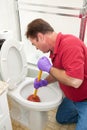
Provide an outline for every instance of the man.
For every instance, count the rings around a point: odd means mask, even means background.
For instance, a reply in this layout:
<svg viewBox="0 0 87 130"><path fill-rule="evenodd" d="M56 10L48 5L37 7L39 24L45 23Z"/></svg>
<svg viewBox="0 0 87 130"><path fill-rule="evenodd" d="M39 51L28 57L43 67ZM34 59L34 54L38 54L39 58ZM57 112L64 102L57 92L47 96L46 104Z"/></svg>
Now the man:
<svg viewBox="0 0 87 130"><path fill-rule="evenodd" d="M38 83L35 78L34 85L34 86L36 89L43 86L47 86L48 83L51 83L57 81L59 82L61 88L65 95L65 97L60 105L56 114L56 120L61 123L63 124L72 123L76 123L76 130L87 130L87 83L87 49L84 43L78 38L72 35L66 34L67 35L60 33L56 33L49 23L48 23L42 19L35 19L35 20L28 24L27 29L26 35L27 37L36 48L40 50L44 53L50 52L50 59L51 57L52 65L50 62L48 58L46 57L44 57L40 58L37 65L40 70L48 72L49 75L43 80L41 79Z"/></svg>

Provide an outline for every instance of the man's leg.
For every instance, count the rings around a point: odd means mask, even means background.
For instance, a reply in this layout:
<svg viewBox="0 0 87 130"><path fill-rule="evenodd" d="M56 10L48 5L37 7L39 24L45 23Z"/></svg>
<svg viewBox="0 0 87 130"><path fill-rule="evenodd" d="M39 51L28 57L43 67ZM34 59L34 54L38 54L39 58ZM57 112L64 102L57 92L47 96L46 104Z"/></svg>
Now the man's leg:
<svg viewBox="0 0 87 130"><path fill-rule="evenodd" d="M87 101L85 102L81 102L75 103L76 107L77 107L78 115L78 121L76 125L76 130L87 130Z"/></svg>
<svg viewBox="0 0 87 130"><path fill-rule="evenodd" d="M78 114L75 106L73 102L70 100L66 98L64 98L62 103L60 105L58 109L56 114L56 118L57 122L61 123L62 124L66 124L77 123L78 118Z"/></svg>

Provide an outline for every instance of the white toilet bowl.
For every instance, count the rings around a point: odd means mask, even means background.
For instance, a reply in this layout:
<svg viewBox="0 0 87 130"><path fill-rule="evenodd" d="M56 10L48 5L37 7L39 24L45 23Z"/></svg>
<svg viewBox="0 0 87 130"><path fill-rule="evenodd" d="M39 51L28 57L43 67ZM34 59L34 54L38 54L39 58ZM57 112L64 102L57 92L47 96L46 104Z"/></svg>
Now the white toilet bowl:
<svg viewBox="0 0 87 130"><path fill-rule="evenodd" d="M12 98L17 102L20 104L22 111L22 106L27 109L28 109L29 113L29 126L31 130L43 130L47 121L47 111L51 110L57 107L58 107L61 102L62 98L62 93L60 89L59 89L57 84L51 84L46 87L39 88L38 91L38 95L40 98L41 102L32 102L27 100L27 97L32 94L33 94L34 90L33 83L34 79L29 77L26 77L27 73L27 64L26 59L23 48L23 44L17 41L13 40L6 40L2 46L1 51L1 73L2 79L8 83L9 84L9 88L8 95Z"/></svg>

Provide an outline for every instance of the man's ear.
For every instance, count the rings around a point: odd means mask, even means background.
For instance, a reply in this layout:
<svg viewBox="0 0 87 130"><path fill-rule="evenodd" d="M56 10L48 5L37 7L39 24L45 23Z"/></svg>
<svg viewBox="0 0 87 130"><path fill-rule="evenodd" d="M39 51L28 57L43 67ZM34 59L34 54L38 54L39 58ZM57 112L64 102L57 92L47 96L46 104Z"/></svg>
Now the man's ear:
<svg viewBox="0 0 87 130"><path fill-rule="evenodd" d="M42 41L44 39L44 35L42 33L38 33L37 35L38 41Z"/></svg>

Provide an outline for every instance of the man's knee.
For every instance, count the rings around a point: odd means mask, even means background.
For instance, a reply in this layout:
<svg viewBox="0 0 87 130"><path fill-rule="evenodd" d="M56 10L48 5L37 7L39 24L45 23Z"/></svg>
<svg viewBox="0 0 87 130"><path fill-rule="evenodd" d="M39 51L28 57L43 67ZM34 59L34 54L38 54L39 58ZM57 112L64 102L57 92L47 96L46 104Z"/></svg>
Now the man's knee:
<svg viewBox="0 0 87 130"><path fill-rule="evenodd" d="M78 115L73 116L69 116L57 113L56 116L56 121L61 124L66 124L77 123L78 119Z"/></svg>
<svg viewBox="0 0 87 130"><path fill-rule="evenodd" d="M61 124L65 124L65 120L57 114L56 117L56 121Z"/></svg>

